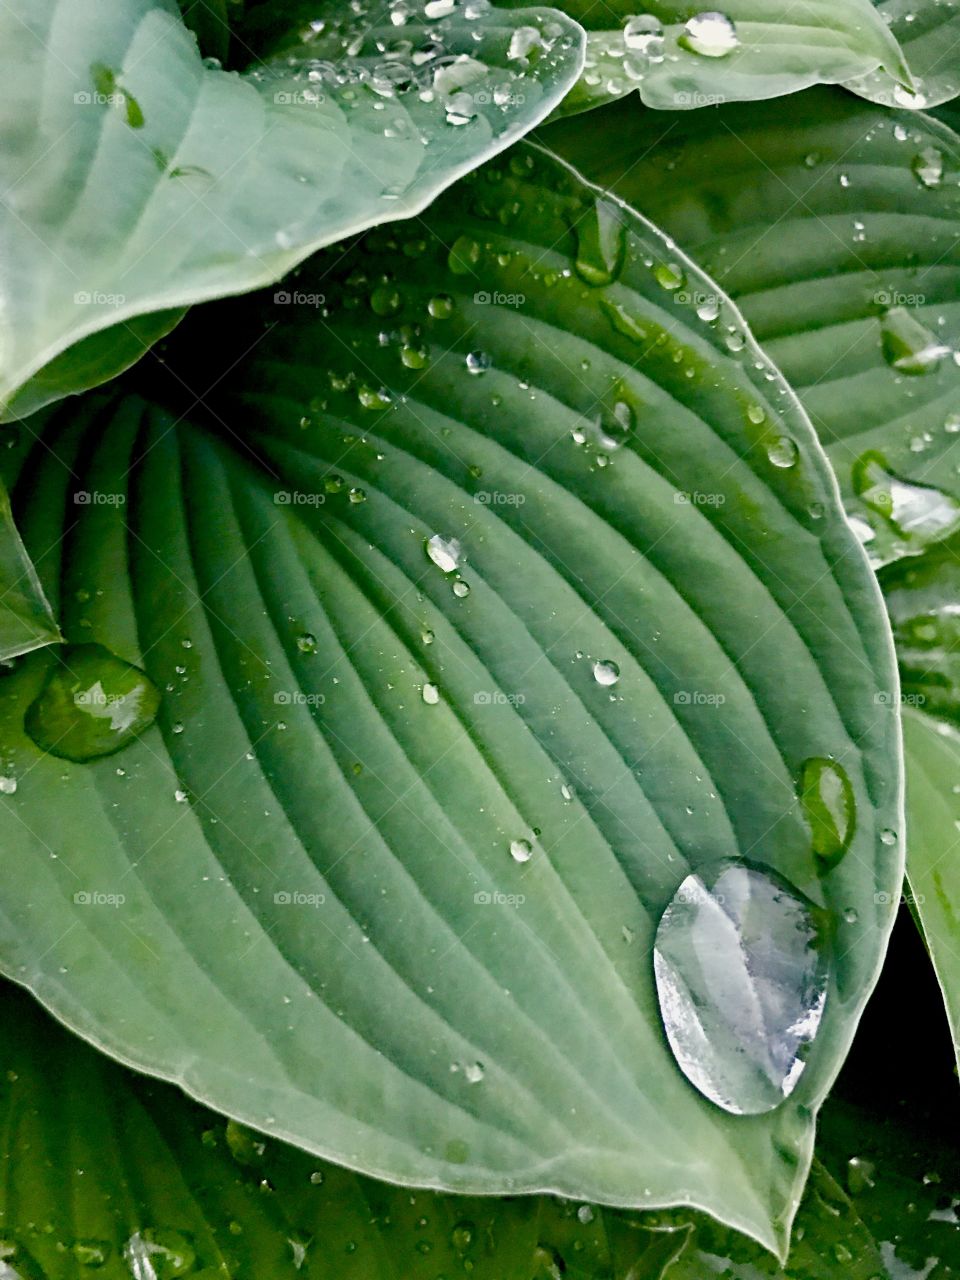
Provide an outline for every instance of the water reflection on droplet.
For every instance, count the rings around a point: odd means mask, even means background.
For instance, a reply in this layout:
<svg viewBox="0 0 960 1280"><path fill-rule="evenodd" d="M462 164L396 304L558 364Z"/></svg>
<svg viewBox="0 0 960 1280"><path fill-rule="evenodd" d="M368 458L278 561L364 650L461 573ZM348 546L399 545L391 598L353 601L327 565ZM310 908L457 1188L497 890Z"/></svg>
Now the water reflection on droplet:
<svg viewBox="0 0 960 1280"><path fill-rule="evenodd" d="M662 916L656 935L654 966L661 1015L668 1040L679 1067L694 1086L717 1106L735 1114L760 1114L776 1108L794 1089L804 1067L806 1049L818 1031L826 995L826 964L810 904L772 873L729 861L708 875L692 874L685 879Z"/></svg>
<svg viewBox="0 0 960 1280"><path fill-rule="evenodd" d="M812 757L804 762L800 769L799 790L802 807L811 832L812 849L823 870L829 870L839 862L848 848L855 830L856 808L853 789L846 771L835 761L825 757Z"/></svg>

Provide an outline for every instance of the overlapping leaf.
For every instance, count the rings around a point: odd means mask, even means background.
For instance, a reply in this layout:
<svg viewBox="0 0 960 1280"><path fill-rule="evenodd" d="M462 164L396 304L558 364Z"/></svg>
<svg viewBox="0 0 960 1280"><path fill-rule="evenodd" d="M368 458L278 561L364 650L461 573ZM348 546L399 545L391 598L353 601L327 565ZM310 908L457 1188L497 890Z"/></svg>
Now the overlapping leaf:
<svg viewBox="0 0 960 1280"><path fill-rule="evenodd" d="M32 657L5 684L0 716L19 786L1 814L10 885L0 931L2 963L87 1037L239 1118L353 1167L398 1181L472 1192L550 1190L620 1205L696 1204L781 1251L810 1156L813 1116L843 1056L885 948L899 876L899 781L896 708L877 696L894 678L875 580L845 522L809 423L726 299L708 316L689 297L716 288L650 227L536 151L525 148L457 188L420 223L375 231L349 252L320 255L278 305L268 298L206 314L168 357L187 402L124 390L41 420L15 486L28 546L56 547L41 565L72 644L100 644L148 671L164 697L157 726L119 754L77 765L42 753L24 733L24 716L52 667ZM820 905L830 976L824 1019L794 1093L769 1115L730 1116L696 1093L671 1058L656 1003L651 949L659 916L689 872L735 855L778 874ZM831 758L850 780L844 858L824 875L798 797L805 764Z"/></svg>
<svg viewBox="0 0 960 1280"><path fill-rule="evenodd" d="M585 72L561 106L564 114L579 112L636 91L647 106L670 110L697 108L723 102L776 98L822 83L833 84L883 68L890 83L909 82L910 75L899 46L880 13L866 0L733 0L712 11L675 0L660 0L639 7L630 0L614 0L599 6L584 0L568 0L561 6L588 30Z"/></svg>
<svg viewBox="0 0 960 1280"><path fill-rule="evenodd" d="M759 340L800 395L834 466L847 505L876 563L919 551L960 525L960 248L960 143L948 128L916 112L891 112L821 89L755 113L737 107L673 118L665 129L661 117L616 105L595 119L552 125L550 136L573 160L663 225L708 268L739 303Z"/></svg>
<svg viewBox="0 0 960 1280"><path fill-rule="evenodd" d="M131 363L173 318L147 316L273 281L315 249L362 228L415 213L455 178L517 138L549 112L577 76L582 57L582 32L552 9L497 12L479 1L430 20L421 9L404 6L402 31L383 4L359 10L327 1L314 7L314 26L279 59L255 64L242 77L205 64L173 4L160 0L12 0L0 9L0 65L2 69L0 178L0 418L27 414L56 397L104 380Z"/></svg>
<svg viewBox="0 0 960 1280"><path fill-rule="evenodd" d="M904 1137L875 1166L876 1120L868 1114L831 1107L825 1133L830 1161L846 1169L851 1197L816 1163L798 1217L797 1240L784 1271L755 1245L710 1222L674 1215L628 1214L542 1198L474 1199L407 1190L373 1182L256 1134L191 1103L168 1086L152 1083L118 1067L67 1034L7 984L2 991L0 1114L3 1124L0 1223L6 1267L20 1276L59 1280L85 1280L92 1271L108 1280L129 1280L130 1275L247 1280L434 1280L438 1274L466 1274L483 1280L696 1280L719 1272L732 1280L769 1276L787 1280L873 1280L898 1264L919 1268L936 1256L935 1280L953 1277L950 1211L937 1209L951 1197L942 1152L926 1151L922 1184L903 1157ZM881 1213L872 1235L858 1215L861 1209Z"/></svg>
<svg viewBox="0 0 960 1280"><path fill-rule="evenodd" d="M881 105L920 108L933 107L953 99L960 93L960 3L956 0L875 0L879 12L900 44L911 74L911 85L903 85L882 68L849 82L847 87Z"/></svg>

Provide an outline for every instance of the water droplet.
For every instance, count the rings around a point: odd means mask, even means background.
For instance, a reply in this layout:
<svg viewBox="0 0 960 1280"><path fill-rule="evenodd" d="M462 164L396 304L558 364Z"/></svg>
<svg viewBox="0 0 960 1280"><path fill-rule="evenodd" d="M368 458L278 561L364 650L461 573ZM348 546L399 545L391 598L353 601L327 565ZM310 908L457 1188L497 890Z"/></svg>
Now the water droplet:
<svg viewBox="0 0 960 1280"><path fill-rule="evenodd" d="M932 542L941 540L960 528L960 502L950 495L934 487L903 480L887 469L882 455L872 452L861 456L854 465L852 473L853 488L867 507L881 518L887 529L893 529L908 544L898 549L919 552Z"/></svg>
<svg viewBox="0 0 960 1280"><path fill-rule="evenodd" d="M798 447L794 440L786 436L781 436L769 444L767 448L767 456L772 465L781 469L787 469L793 467L797 462L799 455Z"/></svg>
<svg viewBox="0 0 960 1280"><path fill-rule="evenodd" d="M461 579L457 579L453 584L452 588L454 595L460 598L464 598L469 594L470 590L469 584Z"/></svg>
<svg viewBox="0 0 960 1280"><path fill-rule="evenodd" d="M951 348L941 341L906 309L902 307L893 307L885 313L880 320L882 352L887 363L899 371L912 376L924 375L935 371L945 357L951 354Z"/></svg>
<svg viewBox="0 0 960 1280"><path fill-rule="evenodd" d="M593 1208L589 1205L585 1204L578 1207L577 1212L577 1217L579 1222L584 1225L590 1225L594 1220L595 1216Z"/></svg>
<svg viewBox="0 0 960 1280"><path fill-rule="evenodd" d="M522 864L528 862L532 856L533 852L532 844L527 839L514 839L510 845L510 851L511 855L515 861Z"/></svg>
<svg viewBox="0 0 960 1280"><path fill-rule="evenodd" d="M449 318L453 311L454 307L453 299L447 294L440 294L434 296L429 300L427 308L430 315L436 319L445 319Z"/></svg>
<svg viewBox="0 0 960 1280"><path fill-rule="evenodd" d="M856 908L849 907L844 910L843 915L844 921L849 924L856 924L859 919L859 914Z"/></svg>
<svg viewBox="0 0 960 1280"><path fill-rule="evenodd" d="M398 289L392 285L385 284L375 288L370 297L370 305L375 314L384 317L396 315L402 309L402 297Z"/></svg>
<svg viewBox="0 0 960 1280"><path fill-rule="evenodd" d="M451 1234L451 1242L455 1250L460 1253L466 1252L472 1245L476 1228L473 1222L465 1220L455 1225Z"/></svg>
<svg viewBox="0 0 960 1280"><path fill-rule="evenodd" d="M577 251L574 270L587 284L597 287L611 283L621 271L624 251L624 226L621 212L612 202L600 199L578 220L575 228Z"/></svg>
<svg viewBox="0 0 960 1280"><path fill-rule="evenodd" d="M620 677L620 670L618 665L610 660L598 660L593 663L593 675L598 684L605 686L611 686L617 683Z"/></svg>
<svg viewBox="0 0 960 1280"><path fill-rule="evenodd" d="M4 775L0 777L0 793L7 795L15 794L17 790L17 779L8 775Z"/></svg>
<svg viewBox="0 0 960 1280"><path fill-rule="evenodd" d="M160 692L144 672L97 644L65 646L61 649L37 697L27 710L24 723L27 733L41 749L59 758L82 762L110 754L124 747L153 723L160 704Z"/></svg>
<svg viewBox="0 0 960 1280"><path fill-rule="evenodd" d="M317 650L317 641L315 636L310 633L302 633L297 638L297 647L299 651L305 654L314 654Z"/></svg>
<svg viewBox="0 0 960 1280"><path fill-rule="evenodd" d="M739 46L739 40L734 22L723 13L711 11L702 13L688 20L679 41L683 47L702 56L717 58L727 56Z"/></svg>
<svg viewBox="0 0 960 1280"><path fill-rule="evenodd" d="M897 841L897 835L894 830L887 828L880 831L880 840L882 844L889 847L895 845Z"/></svg>
<svg viewBox="0 0 960 1280"><path fill-rule="evenodd" d="M422 697L424 702L429 705L435 705L439 703L440 697L439 691L437 686L430 683L425 683L422 689Z"/></svg>
<svg viewBox="0 0 960 1280"><path fill-rule="evenodd" d="M934 188L940 185L944 171L944 157L942 152L935 147L930 146L920 151L914 158L911 165L912 171L922 185L929 188Z"/></svg>
<svg viewBox="0 0 960 1280"><path fill-rule="evenodd" d="M482 351L477 350L471 352L466 356L465 361L468 372L474 375L478 375L483 373L491 367L492 361L490 356L486 353Z"/></svg>
<svg viewBox="0 0 960 1280"><path fill-rule="evenodd" d="M506 56L512 61L528 61L532 53L541 51L545 48L540 31L536 27L530 26L522 26L513 31Z"/></svg>
<svg viewBox="0 0 960 1280"><path fill-rule="evenodd" d="M623 40L626 48L644 55L652 60L662 57L664 46L663 28L659 19L652 14L628 16L623 28Z"/></svg>
<svg viewBox="0 0 960 1280"><path fill-rule="evenodd" d="M111 1246L108 1241L86 1238L75 1241L72 1247L72 1253L79 1264L85 1267L96 1268L105 1265L111 1254Z"/></svg>
<svg viewBox="0 0 960 1280"><path fill-rule="evenodd" d="M196 1264L196 1253L189 1240L184 1234L172 1229L147 1229L133 1233L124 1246L123 1253L132 1276L137 1280L173 1280L192 1270Z"/></svg>
<svg viewBox="0 0 960 1280"><path fill-rule="evenodd" d="M310 1176L310 1183L313 1185L322 1185L325 1180L325 1173L321 1170L314 1170Z"/></svg>
<svg viewBox="0 0 960 1280"><path fill-rule="evenodd" d="M485 1076L485 1069L481 1063L475 1062L464 1067L464 1076L468 1083L475 1084L482 1082Z"/></svg>
<svg viewBox="0 0 960 1280"><path fill-rule="evenodd" d="M813 757L806 760L801 767L799 781L800 801L812 836L812 850L824 870L829 870L839 862L848 848L854 834L856 822L856 807L853 789L847 774L839 764L827 757Z"/></svg>
<svg viewBox="0 0 960 1280"><path fill-rule="evenodd" d="M444 573L450 573L456 570L459 564L462 551L461 543L455 538L445 538L439 534L434 534L425 543L426 552L431 561L439 567Z"/></svg>
<svg viewBox="0 0 960 1280"><path fill-rule="evenodd" d="M705 879L695 872L685 879L662 916L656 935L654 968L661 1015L669 1044L682 1072L705 1097L732 1114L760 1114L774 1109L792 1092L804 1068L806 1049L818 1031L826 993L826 965L809 903L773 874L729 861Z"/></svg>
<svg viewBox="0 0 960 1280"><path fill-rule="evenodd" d="M666 290L674 291L683 287L686 278L682 268L678 264L671 262L657 264L653 270L654 277L659 285Z"/></svg>

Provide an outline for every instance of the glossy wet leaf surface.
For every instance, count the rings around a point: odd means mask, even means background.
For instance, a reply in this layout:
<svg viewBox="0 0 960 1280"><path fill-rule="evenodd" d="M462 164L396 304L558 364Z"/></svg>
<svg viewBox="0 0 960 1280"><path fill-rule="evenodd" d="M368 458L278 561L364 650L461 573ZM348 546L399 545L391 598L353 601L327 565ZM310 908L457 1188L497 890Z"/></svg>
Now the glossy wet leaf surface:
<svg viewBox="0 0 960 1280"><path fill-rule="evenodd" d="M58 641L61 635L45 595L35 567L25 549L13 519L8 492L0 484L0 603L0 662L8 662L15 657ZM6 445L15 447L21 440L15 429L7 428Z"/></svg>
<svg viewBox="0 0 960 1280"><path fill-rule="evenodd" d="M281 54L254 61L240 76L205 61L173 6L153 0L11 0L0 12L4 137L0 184L8 195L0 212L0 304L0 418L25 414L60 396L104 380L130 364L173 320L148 315L272 282L316 248L370 225L411 215L462 173L517 139L555 106L580 70L582 33L556 11L530 8L519 15L492 9L481 0L432 18L415 6L405 6L398 26L382 2L349 9L328 2L312 6L313 27L290 29ZM36 103L40 84L43 104L25 115L23 103ZM517 32L525 32L526 50L516 49Z"/></svg>
<svg viewBox="0 0 960 1280"><path fill-rule="evenodd" d="M866 0L731 0L714 9L667 0L644 6L622 0L598 6L586 0L567 0L561 7L588 30L587 56L583 74L561 106L562 113L577 113L636 91L645 105L661 110L692 110L726 102L776 98L822 83L832 84L882 68L892 84L908 75L901 50L879 12Z"/></svg>
<svg viewBox="0 0 960 1280"><path fill-rule="evenodd" d="M1 734L22 782L3 807L13 902L0 939L4 966L94 1041L247 1122L364 1171L465 1192L550 1190L630 1206L691 1202L781 1248L810 1156L813 1116L844 1053L885 948L899 877L899 764L895 708L875 696L892 683L892 660L874 579L843 518L809 424L726 300L706 319L681 295L717 289L651 228L530 148L466 181L420 223L376 231L350 250L321 255L289 287L326 295L325 308L290 308L278 324L269 297L207 313L166 352L171 385L139 383L41 418L16 483L28 546L57 546L42 564L71 643L99 643L146 672L163 696L155 725L114 756L77 765L40 753L22 724L48 673L48 661L28 659L4 687ZM658 920L688 874L738 856L783 879L826 913L828 986L823 1019L791 1097L767 1116L731 1116L699 1094L679 1069L660 1024L651 954ZM848 775L857 822L846 854L826 875L801 798L805 761L833 759ZM75 488L103 495L62 526Z"/></svg>
<svg viewBox="0 0 960 1280"><path fill-rule="evenodd" d="M960 310L957 300L960 283L960 143L949 129L919 112L886 110L826 89L755 110L736 106L672 117L667 129L653 113L631 112L624 103L589 119L552 126L546 134L571 160L664 226L735 297L759 340L800 395L833 464L850 513L876 564L916 553L954 531L960 521Z"/></svg>

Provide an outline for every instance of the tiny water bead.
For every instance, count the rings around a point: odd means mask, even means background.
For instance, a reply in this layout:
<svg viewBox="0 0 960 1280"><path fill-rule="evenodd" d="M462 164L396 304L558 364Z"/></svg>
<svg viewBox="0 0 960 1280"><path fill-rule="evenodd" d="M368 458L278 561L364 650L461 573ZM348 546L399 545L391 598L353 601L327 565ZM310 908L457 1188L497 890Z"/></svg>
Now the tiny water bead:
<svg viewBox="0 0 960 1280"><path fill-rule="evenodd" d="M683 881L661 918L655 939L654 970L661 1017L670 1048L683 1074L707 1098L726 1111L739 1115L762 1114L775 1108L792 1093L804 1069L806 1053L819 1028L826 996L827 965L812 905L784 881L770 872L741 863L726 862L714 867L709 875L693 873Z"/></svg>
<svg viewBox="0 0 960 1280"><path fill-rule="evenodd" d="M813 852L823 870L830 870L839 862L850 845L856 827L856 804L852 785L846 772L836 761L825 757L812 757L805 761L800 769L799 790L802 808L811 832Z"/></svg>
<svg viewBox="0 0 960 1280"><path fill-rule="evenodd" d="M620 678L620 670L618 665L610 660L598 660L593 663L593 675L596 682L602 686L611 686L617 683Z"/></svg>
<svg viewBox="0 0 960 1280"><path fill-rule="evenodd" d="M26 731L39 748L59 758L82 762L108 755L127 745L154 722L160 703L160 692L144 672L98 644L68 645L60 650L37 697L28 708L25 717Z"/></svg>
<svg viewBox="0 0 960 1280"><path fill-rule="evenodd" d="M438 704L440 700L440 696L438 688L435 684L429 683L425 683L422 689L422 698L424 702L429 705L434 705Z"/></svg>
<svg viewBox="0 0 960 1280"><path fill-rule="evenodd" d="M710 11L696 15L688 20L679 41L682 47L702 56L714 58L725 57L734 51L739 45L739 40L734 22L726 15L720 12Z"/></svg>
<svg viewBox="0 0 960 1280"><path fill-rule="evenodd" d="M487 371L492 366L492 359L488 354L482 351L476 350L467 354L465 361L468 372L474 375L478 375Z"/></svg>
<svg viewBox="0 0 960 1280"><path fill-rule="evenodd" d="M510 845L510 854L515 861L522 864L527 862L531 859L533 852L533 847L529 840L523 839L514 839Z"/></svg>
<svg viewBox="0 0 960 1280"><path fill-rule="evenodd" d="M302 633L297 638L297 647L300 652L306 654L311 654L316 653L318 647L316 637L310 633Z"/></svg>
<svg viewBox="0 0 960 1280"><path fill-rule="evenodd" d="M798 446L790 437L781 436L770 443L767 448L767 456L772 465L780 469L789 469L795 465L799 456Z"/></svg>

